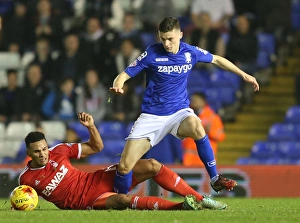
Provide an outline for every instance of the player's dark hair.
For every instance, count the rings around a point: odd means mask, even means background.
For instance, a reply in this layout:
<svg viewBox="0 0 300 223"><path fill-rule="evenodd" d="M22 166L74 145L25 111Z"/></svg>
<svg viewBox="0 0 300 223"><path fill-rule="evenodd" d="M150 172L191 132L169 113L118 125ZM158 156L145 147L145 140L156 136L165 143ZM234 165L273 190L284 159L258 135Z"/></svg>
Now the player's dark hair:
<svg viewBox="0 0 300 223"><path fill-rule="evenodd" d="M179 20L177 18L171 17L167 17L163 19L159 25L159 31L164 33L174 30L172 29L176 29L181 30Z"/></svg>
<svg viewBox="0 0 300 223"><path fill-rule="evenodd" d="M42 132L36 131L32 131L34 132L30 132L25 138L26 149L27 148L29 148L30 144L31 143L32 143L43 140L44 139L46 140L45 136Z"/></svg>

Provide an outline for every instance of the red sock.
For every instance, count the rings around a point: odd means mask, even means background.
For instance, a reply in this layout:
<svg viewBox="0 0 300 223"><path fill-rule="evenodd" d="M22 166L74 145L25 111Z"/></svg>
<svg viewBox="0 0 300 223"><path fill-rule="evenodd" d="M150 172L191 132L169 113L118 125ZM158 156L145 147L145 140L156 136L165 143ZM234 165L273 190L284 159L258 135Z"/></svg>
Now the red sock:
<svg viewBox="0 0 300 223"><path fill-rule="evenodd" d="M169 191L174 192L182 196L187 196L185 195L191 194L195 196L198 201L202 200L203 196L197 192L191 187L180 177L175 172L163 165L162 167L155 177L153 177L154 181L158 184L163 188Z"/></svg>
<svg viewBox="0 0 300 223"><path fill-rule="evenodd" d="M152 196L147 196L145 197L133 196L130 203L130 208L134 209L143 210L181 210L183 209L182 206L183 203L172 202L161 198Z"/></svg>

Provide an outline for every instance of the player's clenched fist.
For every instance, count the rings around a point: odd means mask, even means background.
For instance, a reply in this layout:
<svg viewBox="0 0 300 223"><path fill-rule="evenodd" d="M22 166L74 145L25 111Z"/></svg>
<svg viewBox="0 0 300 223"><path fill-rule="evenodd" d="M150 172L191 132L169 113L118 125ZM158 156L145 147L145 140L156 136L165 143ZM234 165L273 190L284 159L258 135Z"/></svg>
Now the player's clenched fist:
<svg viewBox="0 0 300 223"><path fill-rule="evenodd" d="M92 115L88 114L84 112L80 112L79 114L78 112L78 119L82 125L87 126L85 127L90 127L94 126L94 121Z"/></svg>

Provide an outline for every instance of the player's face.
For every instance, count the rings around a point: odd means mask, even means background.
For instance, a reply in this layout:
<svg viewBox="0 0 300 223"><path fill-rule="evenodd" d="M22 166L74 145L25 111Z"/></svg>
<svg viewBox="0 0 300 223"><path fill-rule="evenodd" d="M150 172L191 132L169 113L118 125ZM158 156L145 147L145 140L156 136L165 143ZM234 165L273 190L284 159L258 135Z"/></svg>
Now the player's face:
<svg viewBox="0 0 300 223"><path fill-rule="evenodd" d="M32 160L30 164L30 166L35 168L44 166L48 163L49 157L49 153L48 146L46 140L43 139L43 140L32 143L30 143L30 148L27 149L27 154Z"/></svg>
<svg viewBox="0 0 300 223"><path fill-rule="evenodd" d="M177 29L172 29L174 30L165 33L160 31L158 32L160 40L162 43L166 51L170 53L176 54L179 50L180 39L181 39L183 34L182 33L181 31Z"/></svg>

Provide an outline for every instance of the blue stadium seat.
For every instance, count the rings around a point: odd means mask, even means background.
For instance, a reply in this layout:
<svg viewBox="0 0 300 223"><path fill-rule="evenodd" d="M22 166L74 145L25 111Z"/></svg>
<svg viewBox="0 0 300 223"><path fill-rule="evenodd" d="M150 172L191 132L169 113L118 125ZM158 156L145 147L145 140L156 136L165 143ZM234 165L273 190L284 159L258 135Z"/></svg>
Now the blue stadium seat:
<svg viewBox="0 0 300 223"><path fill-rule="evenodd" d="M294 105L296 106L290 106L285 115L285 122L298 123L300 123L300 106L298 105Z"/></svg>
<svg viewBox="0 0 300 223"><path fill-rule="evenodd" d="M275 36L273 35L274 34L261 32L257 34L258 41L259 47L259 49L268 52L270 54L276 53L275 52Z"/></svg>
<svg viewBox="0 0 300 223"><path fill-rule="evenodd" d="M290 161L286 159L284 159L280 157L271 157L273 158L264 159L266 160L261 160L260 164L263 165L282 165L289 164Z"/></svg>
<svg viewBox="0 0 300 223"><path fill-rule="evenodd" d="M298 13L291 13L291 24L293 29L298 30L300 29L300 12L296 12Z"/></svg>
<svg viewBox="0 0 300 223"><path fill-rule="evenodd" d="M214 87L220 87L218 86L225 87L230 87L234 89L236 91L240 89L241 87L242 80L241 77L231 72L220 69L216 69L210 76L211 84Z"/></svg>
<svg viewBox="0 0 300 223"><path fill-rule="evenodd" d="M103 139L120 139L125 140L123 139L127 136L126 133L126 126L124 122L116 121L103 121L97 125L97 128L101 135Z"/></svg>
<svg viewBox="0 0 300 223"><path fill-rule="evenodd" d="M204 93L205 93L207 100L207 101L212 108L217 112L221 107L222 109L223 104L221 103L223 103L221 98L219 92L218 88L207 88Z"/></svg>
<svg viewBox="0 0 300 223"><path fill-rule="evenodd" d="M300 125L298 122L296 125L295 123L294 136L295 134L295 139L299 141L300 139Z"/></svg>
<svg viewBox="0 0 300 223"><path fill-rule="evenodd" d="M4 1L0 1L0 15L4 15L3 16L10 12L14 7L14 1L12 0L6 0Z"/></svg>
<svg viewBox="0 0 300 223"><path fill-rule="evenodd" d="M300 159L300 142L292 141L289 141L285 142L280 142L278 145L278 149L280 152L282 157L289 159Z"/></svg>
<svg viewBox="0 0 300 223"><path fill-rule="evenodd" d="M125 130L126 134L126 138L128 136L134 124L134 122L130 122L126 124L126 129Z"/></svg>
<svg viewBox="0 0 300 223"><path fill-rule="evenodd" d="M259 47L259 50L256 62L257 63L257 67L260 69L266 68L271 66L271 55L275 54L275 38L273 34L261 32L257 34L258 43Z"/></svg>
<svg viewBox="0 0 300 223"><path fill-rule="evenodd" d="M257 55L256 64L258 68L266 68L271 66L270 54L267 51L259 50Z"/></svg>
<svg viewBox="0 0 300 223"><path fill-rule="evenodd" d="M80 141L85 141L89 139L89 132L86 127L85 127L78 121L74 121L76 122L72 122L68 124L68 127L74 130L80 138L82 140Z"/></svg>
<svg viewBox="0 0 300 223"><path fill-rule="evenodd" d="M112 140L107 139L109 140L103 140L104 145L104 149L100 152L92 155L87 158L89 164L102 164L115 163L119 162L120 158L126 142L125 140L118 140L110 139Z"/></svg>
<svg viewBox="0 0 300 223"><path fill-rule="evenodd" d="M255 158L249 157L241 157L237 159L236 164L241 165L258 165L260 164L260 160Z"/></svg>
<svg viewBox="0 0 300 223"><path fill-rule="evenodd" d="M197 69L197 68L192 70L188 77L187 84L188 88L191 87L202 87L207 88L211 83L210 78L210 74L207 70L203 69Z"/></svg>
<svg viewBox="0 0 300 223"><path fill-rule="evenodd" d="M295 124L289 123L274 123L269 130L268 135L268 140L275 141L281 141L296 140L296 131Z"/></svg>
<svg viewBox="0 0 300 223"><path fill-rule="evenodd" d="M127 142L123 139L106 139L108 140L103 139L104 147L103 151L105 151L105 155L106 154L113 157L118 156L120 159L120 156L123 150L126 143Z"/></svg>
<svg viewBox="0 0 300 223"><path fill-rule="evenodd" d="M182 161L183 153L182 144L181 140L180 140L172 135L169 134L164 137L159 143L151 148L143 157L144 158L153 158L164 164L173 164L177 162L181 162Z"/></svg>
<svg viewBox="0 0 300 223"><path fill-rule="evenodd" d="M221 87L219 88L218 89L219 93L219 97L221 101L222 105L230 105L237 101L236 93L234 89L230 87Z"/></svg>
<svg viewBox="0 0 300 223"><path fill-rule="evenodd" d="M14 158L10 157L3 157L1 158L0 159L0 164L15 164L16 163Z"/></svg>
<svg viewBox="0 0 300 223"><path fill-rule="evenodd" d="M272 158L280 156L279 155L278 146L277 142L262 141L258 141L252 146L251 151L251 158L262 159Z"/></svg>
<svg viewBox="0 0 300 223"><path fill-rule="evenodd" d="M289 164L290 161L287 160L279 157L267 158L263 159L248 157L242 157L238 159L236 163L239 165L278 165Z"/></svg>
<svg viewBox="0 0 300 223"><path fill-rule="evenodd" d="M299 12L300 14L300 0L292 0L291 3L291 11L294 12Z"/></svg>

